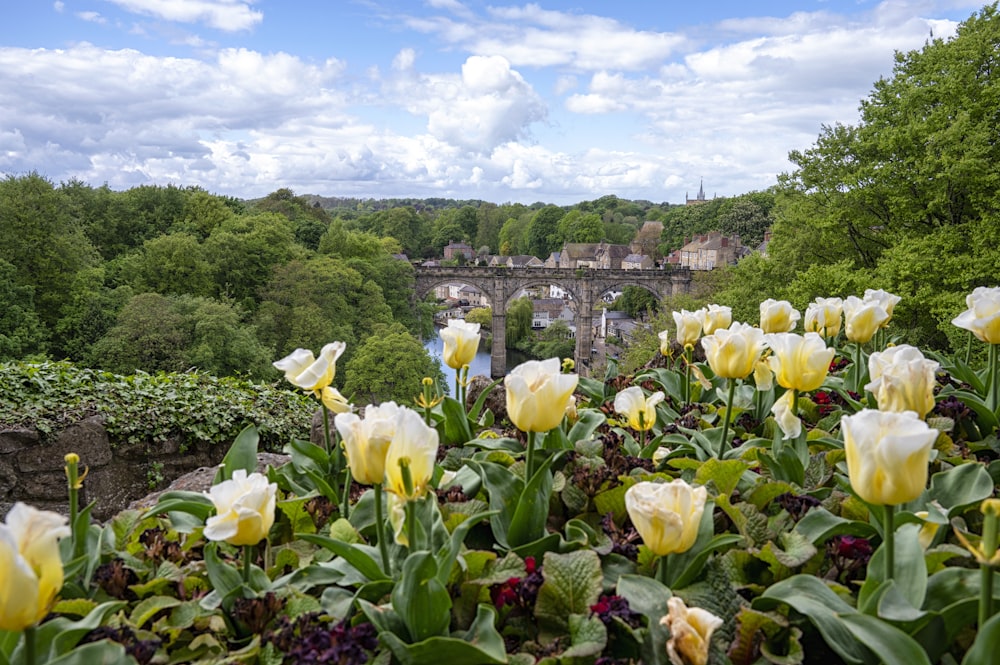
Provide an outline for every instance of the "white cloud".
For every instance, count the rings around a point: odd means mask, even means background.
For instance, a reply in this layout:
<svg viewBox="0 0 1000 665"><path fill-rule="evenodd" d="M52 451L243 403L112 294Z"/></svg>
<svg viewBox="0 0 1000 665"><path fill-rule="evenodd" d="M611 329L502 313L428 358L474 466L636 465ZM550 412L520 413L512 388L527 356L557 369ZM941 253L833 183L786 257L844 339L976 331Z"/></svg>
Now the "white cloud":
<svg viewBox="0 0 1000 665"><path fill-rule="evenodd" d="M58 13L62 13L65 8L65 3L60 0L56 0L53 4L53 9Z"/></svg>
<svg viewBox="0 0 1000 665"><path fill-rule="evenodd" d="M75 15L82 20L100 24L106 24L107 20L99 13L94 11L83 11L75 13Z"/></svg>
<svg viewBox="0 0 1000 665"><path fill-rule="evenodd" d="M252 9L250 3L237 0L107 0L130 12L182 23L204 23L209 26L224 31L235 31L248 30L262 21L263 13Z"/></svg>

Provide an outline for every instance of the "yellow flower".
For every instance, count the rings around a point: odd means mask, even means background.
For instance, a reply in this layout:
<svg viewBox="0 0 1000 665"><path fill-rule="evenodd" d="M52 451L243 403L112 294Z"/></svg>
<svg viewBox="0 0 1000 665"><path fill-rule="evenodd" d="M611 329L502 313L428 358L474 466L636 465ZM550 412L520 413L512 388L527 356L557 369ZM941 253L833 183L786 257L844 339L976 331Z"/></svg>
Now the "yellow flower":
<svg viewBox="0 0 1000 665"><path fill-rule="evenodd" d="M835 353L835 349L826 347L824 340L816 333L807 333L800 335L793 333L767 334L764 339L773 352L769 359L769 363L778 384L787 389L794 389L802 392L814 390L820 387L828 373L830 363Z"/></svg>
<svg viewBox="0 0 1000 665"><path fill-rule="evenodd" d="M705 311L703 327L703 335L710 335L718 330L728 328L732 323L732 312L730 307L713 304L709 304Z"/></svg>
<svg viewBox="0 0 1000 665"><path fill-rule="evenodd" d="M730 327L717 330L713 334L705 336L701 340L709 365L717 376L729 379L746 378L753 372L756 363L765 346L763 331L744 323L733 323Z"/></svg>
<svg viewBox="0 0 1000 665"><path fill-rule="evenodd" d="M918 511L913 514L923 522L918 533L918 542L923 550L927 550L933 542L941 525L938 523L928 520L929 515L929 511Z"/></svg>
<svg viewBox="0 0 1000 665"><path fill-rule="evenodd" d="M815 332L826 338L836 337L841 328L843 309L843 301L839 298L823 298L817 297L814 302L808 305L805 313L804 328L805 332Z"/></svg>
<svg viewBox="0 0 1000 665"><path fill-rule="evenodd" d="M677 330L676 338L682 347L695 344L701 336L706 313L706 310L702 309L692 312L683 309L679 312L674 310L672 314Z"/></svg>
<svg viewBox="0 0 1000 665"><path fill-rule="evenodd" d="M845 321L845 336L850 341L864 344L871 340L877 330L889 320L889 315L882 305L874 301L864 301L854 296L850 296L843 301L843 309Z"/></svg>
<svg viewBox="0 0 1000 665"><path fill-rule="evenodd" d="M243 469L238 469L233 472L232 478L214 485L207 494L215 506L216 514L208 519L203 532L206 539L217 541L224 541L233 545L255 545L267 536L274 521L277 484L268 482L266 476L256 472L249 474Z"/></svg>
<svg viewBox="0 0 1000 665"><path fill-rule="evenodd" d="M447 327L441 329L439 334L443 342L443 359L448 366L457 370L472 362L480 343L480 323L471 323L456 319L449 319Z"/></svg>
<svg viewBox="0 0 1000 665"><path fill-rule="evenodd" d="M340 413L335 418L335 425L343 441L348 463L353 479L361 484L369 485L383 482L385 473L385 461L388 448L393 437L400 408L396 403L391 401L376 405L370 405L365 408L363 419L353 413Z"/></svg>
<svg viewBox="0 0 1000 665"><path fill-rule="evenodd" d="M42 511L17 501L8 513L4 524L0 524L0 630L19 631L37 624L46 616L63 585L64 573L57 540L71 534L66 517L50 511Z"/></svg>
<svg viewBox="0 0 1000 665"><path fill-rule="evenodd" d="M937 437L937 431L931 429L913 412L894 413L865 409L851 416L844 416L841 422L850 482L856 493L868 503L880 505L898 505L915 499L921 495L927 482L930 450Z"/></svg>
<svg viewBox="0 0 1000 665"><path fill-rule="evenodd" d="M647 547L658 556L684 552L691 548L696 540L707 497L707 490L704 486L693 487L684 481L677 479L669 483L638 482L626 491L625 502L629 517Z"/></svg>
<svg viewBox="0 0 1000 665"><path fill-rule="evenodd" d="M967 295L966 302L968 309L952 320L952 325L971 331L979 340L991 344L1000 344L1000 287L977 287L971 294Z"/></svg>
<svg viewBox="0 0 1000 665"><path fill-rule="evenodd" d="M934 408L935 402L934 395L935 375L940 363L925 358L918 348L908 345L899 345L872 354L869 359L869 371L871 382L865 386L865 390L869 391L875 396L879 410L892 412L913 411L921 418Z"/></svg>
<svg viewBox="0 0 1000 665"><path fill-rule="evenodd" d="M422 416L411 409L399 407L396 417L394 432L385 457L385 487L387 491L407 500L418 499L425 494L433 473L439 445L439 436L435 429L426 425ZM407 484L403 468L404 464L408 470L410 482Z"/></svg>
<svg viewBox="0 0 1000 665"><path fill-rule="evenodd" d="M883 290L866 289L864 293L863 300L865 302L875 303L881 307L887 314L886 320L882 322L880 327L884 328L888 325L892 318L895 306L901 300L900 296L889 293Z"/></svg>
<svg viewBox="0 0 1000 665"><path fill-rule="evenodd" d="M672 351L671 346L671 340L669 330L664 330L658 333L661 354L665 356L670 356Z"/></svg>
<svg viewBox="0 0 1000 665"><path fill-rule="evenodd" d="M774 416L777 423L783 434L783 439L796 439L801 433L801 420L793 410L792 399L794 394L791 390L787 390L772 406L771 411Z"/></svg>
<svg viewBox="0 0 1000 665"><path fill-rule="evenodd" d="M520 430L526 432L546 432L557 426L561 421L565 413L567 404L577 385L580 376L573 374L560 373L560 362L558 358L552 358L542 361L528 361L516 367L505 377L506 401L509 419Z"/></svg>
<svg viewBox="0 0 1000 665"><path fill-rule="evenodd" d="M334 342L324 346L320 353L319 358L315 358L310 350L299 348L284 358L273 363L274 367L285 373L285 378L295 386L309 392L315 392L319 397L322 391L331 384L335 376L336 362L345 349L347 344L341 342Z"/></svg>
<svg viewBox="0 0 1000 665"><path fill-rule="evenodd" d="M656 405L666 397L662 391L657 391L647 398L641 387L631 386L617 393L614 402L614 408L617 413L626 417L631 428L640 431L650 430L654 426L656 419Z"/></svg>
<svg viewBox="0 0 1000 665"><path fill-rule="evenodd" d="M760 303L760 327L764 333L780 333L789 332L795 328L797 322L801 317L800 313L787 301L778 301L770 298Z"/></svg>
<svg viewBox="0 0 1000 665"><path fill-rule="evenodd" d="M666 647L672 665L708 665L710 640L714 631L722 625L722 619L701 608L687 608L682 599L673 595L668 601L668 614L661 619L661 624L666 626L671 633Z"/></svg>
<svg viewBox="0 0 1000 665"><path fill-rule="evenodd" d="M772 389L774 381L774 374L770 367L769 358L762 357L756 361L753 372L755 385L758 391L765 392Z"/></svg>

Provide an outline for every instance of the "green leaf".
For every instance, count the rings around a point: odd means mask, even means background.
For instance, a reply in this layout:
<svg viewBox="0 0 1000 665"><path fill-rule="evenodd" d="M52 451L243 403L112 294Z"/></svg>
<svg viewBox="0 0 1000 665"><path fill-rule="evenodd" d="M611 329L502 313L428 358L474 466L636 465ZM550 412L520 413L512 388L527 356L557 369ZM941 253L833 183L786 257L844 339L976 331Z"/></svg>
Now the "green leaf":
<svg viewBox="0 0 1000 665"><path fill-rule="evenodd" d="M249 425L241 431L223 459L213 481L213 485L231 479L235 470L244 469L248 475L256 471L259 434L255 425Z"/></svg>
<svg viewBox="0 0 1000 665"><path fill-rule="evenodd" d="M549 514L549 500L551 495L553 479L550 467L561 454L555 453L543 462L521 492L516 503L507 531L507 540L512 549L539 539L546 535L545 527Z"/></svg>
<svg viewBox="0 0 1000 665"><path fill-rule="evenodd" d="M562 658L581 658L592 657L600 655L607 644L608 639L607 630L600 618L595 615L589 615L572 614L569 618L570 647L563 652Z"/></svg>
<svg viewBox="0 0 1000 665"><path fill-rule="evenodd" d="M218 555L218 543L210 542L204 548L204 559L208 576L212 584L214 591L224 598L229 596L232 591L241 587L243 582L240 572L233 566L221 561Z"/></svg>
<svg viewBox="0 0 1000 665"><path fill-rule="evenodd" d="M579 412L579 418L567 434L569 441L574 442L584 441L593 437L594 433L600 426L606 422L606 417L601 411L594 409L581 409Z"/></svg>
<svg viewBox="0 0 1000 665"><path fill-rule="evenodd" d="M501 665L508 662L503 639L494 626L494 610L486 605L479 605L476 617L468 631L457 637L433 637L414 644L405 644L395 633L380 628L380 638L392 653L393 657L402 665ZM372 614L366 611L366 615L371 619Z"/></svg>
<svg viewBox="0 0 1000 665"><path fill-rule="evenodd" d="M176 598L168 596L153 596L138 603L133 610L130 616L129 620L137 628L141 628L145 623L162 610L172 608L180 605L182 601Z"/></svg>
<svg viewBox="0 0 1000 665"><path fill-rule="evenodd" d="M468 417L473 421L477 421L487 398L494 388L504 380L504 376L495 380L484 389L482 391L470 409ZM484 426L489 427L491 423L489 424L484 424ZM492 413L488 414L492 417Z"/></svg>
<svg viewBox="0 0 1000 665"><path fill-rule="evenodd" d="M388 575L383 572L373 557L368 554L362 546L348 543L332 538L315 534L296 534L297 537L320 546L333 552L338 556L342 558L356 570L369 580L373 581L389 579Z"/></svg>
<svg viewBox="0 0 1000 665"><path fill-rule="evenodd" d="M404 562L400 580L392 591L391 597L393 607L402 619L409 632L412 642L419 642L432 637L441 636L446 632L450 622L452 602L446 587L437 579L438 565L430 551L417 551L409 554Z"/></svg>
<svg viewBox="0 0 1000 665"><path fill-rule="evenodd" d="M441 443L448 445L456 445L463 444L475 438L472 432L470 421L463 405L452 397L444 397L440 406L444 417L444 430Z"/></svg>
<svg viewBox="0 0 1000 665"><path fill-rule="evenodd" d="M144 512L141 519L165 513L185 513L193 516L204 522L214 510L214 505L210 498L203 493L187 491L168 491L160 496L156 505Z"/></svg>
<svg viewBox="0 0 1000 665"><path fill-rule="evenodd" d="M589 614L591 605L598 601L602 589L603 575L599 556L593 550L579 550L563 554L548 552L544 555L542 573L544 581L539 589L535 610L535 615L543 629L548 629L559 635L566 635L569 629L568 618L571 614Z"/></svg>
<svg viewBox="0 0 1000 665"><path fill-rule="evenodd" d="M927 585L927 571L923 548L920 545L918 536L920 528L920 524L911 523L900 526L895 532L895 546L894 579L896 587L915 609L923 606ZM885 582L885 547L883 543L874 553L868 563L866 585L870 582Z"/></svg>
<svg viewBox="0 0 1000 665"><path fill-rule="evenodd" d="M524 487L524 481L501 465L490 462L479 462L470 460L469 465L473 468L478 468L489 497L489 504L491 511L497 511L490 519L493 535L500 547L510 549L508 537L508 529Z"/></svg>
<svg viewBox="0 0 1000 665"><path fill-rule="evenodd" d="M779 563L790 568L795 568L804 564L816 554L818 550L806 537L795 531L779 534L781 548L777 547L773 542L767 543L764 549L769 548Z"/></svg>
<svg viewBox="0 0 1000 665"><path fill-rule="evenodd" d="M937 501L947 510L949 518L961 513L965 508L978 503L991 496L994 490L994 482L983 464L973 462L959 465L947 470L935 474L931 477L928 492L929 498Z"/></svg>
<svg viewBox="0 0 1000 665"><path fill-rule="evenodd" d="M447 584L451 571L461 549L464 540L470 529L483 519L492 516L493 511L487 511L470 516L461 522L452 532L447 546L440 549L437 557L438 573L438 580L443 585Z"/></svg>
<svg viewBox="0 0 1000 665"><path fill-rule="evenodd" d="M134 659L127 654L123 645L109 640L96 641L79 647L75 647L72 651L54 659L47 661L48 665L127 665L134 664Z"/></svg>
<svg viewBox="0 0 1000 665"><path fill-rule="evenodd" d="M748 468L747 464L740 460L730 460L722 461L712 458L705 461L698 469L694 478L694 482L701 485L705 485L712 480L719 494L728 496L734 491L743 474Z"/></svg>
<svg viewBox="0 0 1000 665"><path fill-rule="evenodd" d="M619 576L616 593L628 601L631 610L646 616L648 624L641 650L642 662L648 665L667 665L669 661L666 650L666 643L669 637L669 630L659 622L668 612L667 600L672 596L671 591L656 580L648 577L630 574Z"/></svg>
<svg viewBox="0 0 1000 665"><path fill-rule="evenodd" d="M847 519L834 515L821 506L811 508L802 519L795 525L794 530L802 535L814 544L819 544L836 535L850 535L867 538L873 537L877 533L873 526L866 522Z"/></svg>
<svg viewBox="0 0 1000 665"><path fill-rule="evenodd" d="M878 618L863 614L852 612L838 615L838 618L856 640L871 649L885 665L932 665L926 653L914 639L896 627Z"/></svg>
<svg viewBox="0 0 1000 665"><path fill-rule="evenodd" d="M1000 614L995 614L979 630L973 643L962 661L962 665L997 665L1000 661L1000 651L996 648L1000 641Z"/></svg>

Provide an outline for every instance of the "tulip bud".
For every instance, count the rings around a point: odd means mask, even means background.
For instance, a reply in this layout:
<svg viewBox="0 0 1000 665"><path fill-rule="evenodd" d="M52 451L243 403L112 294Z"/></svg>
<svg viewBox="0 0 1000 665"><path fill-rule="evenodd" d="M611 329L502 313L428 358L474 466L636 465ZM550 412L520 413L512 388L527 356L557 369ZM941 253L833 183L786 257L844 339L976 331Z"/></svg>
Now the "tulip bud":
<svg viewBox="0 0 1000 665"><path fill-rule="evenodd" d="M884 328L888 325L892 318L895 306L901 300L900 296L889 293L883 290L866 289L862 301L874 303L881 307L887 314L887 318L882 322L880 327Z"/></svg>
<svg viewBox="0 0 1000 665"><path fill-rule="evenodd" d="M840 332L843 310L843 301L839 298L818 298L806 308L804 323L804 331L809 332L815 332L826 338L833 338Z"/></svg>
<svg viewBox="0 0 1000 665"><path fill-rule="evenodd" d="M732 311L730 307L713 304L709 304L705 312L703 328L703 335L709 335L714 334L717 330L729 328L732 323Z"/></svg>
<svg viewBox="0 0 1000 665"><path fill-rule="evenodd" d="M754 367L765 346L763 332L759 329L743 323L733 323L729 328L716 330L714 334L703 337L701 341L709 365L717 376L729 379L746 378L754 371Z"/></svg>
<svg viewBox="0 0 1000 665"><path fill-rule="evenodd" d="M680 312L674 311L672 315L677 327L677 333L676 338L682 347L692 346L696 343L702 334L706 311L703 309L692 312L682 309Z"/></svg>
<svg viewBox="0 0 1000 665"><path fill-rule="evenodd" d="M800 313L787 301L778 301L770 298L760 303L760 327L764 333L780 333L789 332L795 328L797 322L801 317Z"/></svg>
<svg viewBox="0 0 1000 665"><path fill-rule="evenodd" d="M666 356L670 356L672 353L672 345L669 330L664 330L658 333L659 343L661 355Z"/></svg>
<svg viewBox="0 0 1000 665"><path fill-rule="evenodd" d="M677 479L669 483L640 482L627 489L625 496L626 509L631 520L646 546L655 554L659 556L686 551L692 547L697 537L707 497L707 490L704 486L693 487L684 481Z"/></svg>
<svg viewBox="0 0 1000 665"><path fill-rule="evenodd" d="M449 319L447 327L441 329L439 334L443 342L443 358L446 365L457 370L468 364L473 360L480 344L480 323L470 323L457 319Z"/></svg>
<svg viewBox="0 0 1000 665"><path fill-rule="evenodd" d="M385 473L385 460L388 448L393 437L400 407L394 402L389 401L378 405L369 405L364 412L364 420L353 413L338 414L335 419L335 425L343 441L348 464L351 470L352 478L360 484L370 485L383 483Z"/></svg>
<svg viewBox="0 0 1000 665"><path fill-rule="evenodd" d="M439 443L439 436L435 429L427 425L418 413L405 407L400 407L395 418L395 428L385 456L385 486L387 491L407 500L413 500L424 496L433 474Z"/></svg>
<svg viewBox="0 0 1000 665"><path fill-rule="evenodd" d="M869 391L875 396L880 410L897 412L914 411L921 419L934 408L935 375L940 363L925 358L918 348L908 345L899 345L871 355L869 359L869 371L871 382L865 386L865 390Z"/></svg>
<svg viewBox="0 0 1000 665"><path fill-rule="evenodd" d="M505 378L506 400L508 415L512 423L523 432L546 432L559 425L565 413L567 403L576 388L579 378L577 374L564 374L560 372L560 362L558 358L551 358L543 361L528 361L514 368Z"/></svg>
<svg viewBox="0 0 1000 665"><path fill-rule="evenodd" d="M769 363L778 384L787 389L793 389L803 392L814 390L821 386L828 373L830 363L835 353L835 349L827 347L823 339L816 333L807 333L800 335L793 333L765 334L765 341L774 353L769 359Z"/></svg>
<svg viewBox="0 0 1000 665"><path fill-rule="evenodd" d="M850 341L862 344L869 342L874 335L889 319L889 315L882 305L873 301L864 301L854 296L850 296L843 301L843 309L845 320L845 336Z"/></svg>
<svg viewBox="0 0 1000 665"><path fill-rule="evenodd" d="M274 521L277 485L273 483L268 483L266 476L256 472L248 475L245 469L238 469L233 472L232 478L215 485L206 494L215 506L216 514L207 520L203 533L208 540L223 541L233 545L255 545L267 536Z"/></svg>
<svg viewBox="0 0 1000 665"><path fill-rule="evenodd" d="M345 349L347 344L338 341L326 345L322 348L319 358L315 358L310 350L298 348L291 354L280 360L273 363L274 367L284 372L287 380L297 387L307 391L319 393L331 384L335 376L336 362Z"/></svg>
<svg viewBox="0 0 1000 665"><path fill-rule="evenodd" d="M711 638L714 631L722 625L722 619L701 608L687 608L683 600L676 596L667 599L668 613L661 619L661 623L667 627L671 635L666 646L671 662L677 665L707 665Z"/></svg>

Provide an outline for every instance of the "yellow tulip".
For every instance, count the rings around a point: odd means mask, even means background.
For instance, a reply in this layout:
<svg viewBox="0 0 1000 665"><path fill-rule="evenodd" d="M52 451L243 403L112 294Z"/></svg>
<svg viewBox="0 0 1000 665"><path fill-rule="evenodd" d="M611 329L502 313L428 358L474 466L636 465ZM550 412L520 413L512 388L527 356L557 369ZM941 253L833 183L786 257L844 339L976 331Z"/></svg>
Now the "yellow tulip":
<svg viewBox="0 0 1000 665"><path fill-rule="evenodd" d="M695 344L701 336L705 319L706 310L702 309L691 312L683 309L680 311L673 311L672 314L677 330L676 338L682 347Z"/></svg>
<svg viewBox="0 0 1000 665"><path fill-rule="evenodd" d="M385 461L388 448L394 434L400 407L394 402L389 401L378 405L370 405L365 408L363 419L353 413L341 413L336 416L334 423L343 441L348 464L353 479L362 485L382 484L385 473Z"/></svg>
<svg viewBox="0 0 1000 665"><path fill-rule="evenodd" d="M684 552L691 548L696 540L707 497L707 490L704 486L693 487L684 481L677 479L669 483L638 482L626 491L625 498L627 513L646 546L657 556Z"/></svg>
<svg viewBox="0 0 1000 665"><path fill-rule="evenodd" d="M938 523L928 520L929 515L929 511L918 511L913 514L923 522L918 533L918 542L923 550L927 550L932 545L941 525Z"/></svg>
<svg viewBox="0 0 1000 665"><path fill-rule="evenodd" d="M801 433L801 420L793 410L792 398L794 395L793 391L787 390L772 406L771 411L775 418L775 420L783 434L783 439L796 439Z"/></svg>
<svg viewBox="0 0 1000 665"><path fill-rule="evenodd" d="M815 332L826 338L835 337L841 329L843 310L843 301L839 298L818 298L807 306L804 321L804 331L809 332Z"/></svg>
<svg viewBox="0 0 1000 665"><path fill-rule="evenodd" d="M322 391L331 384L335 376L336 362L345 349L347 344L338 341L325 345L320 352L319 358L315 358L310 350L300 348L284 358L273 363L274 367L285 373L285 378L295 386L309 392L315 392L319 397Z"/></svg>
<svg viewBox="0 0 1000 665"><path fill-rule="evenodd" d="M682 599L676 596L667 599L668 613L659 622L668 628L670 635L666 648L671 662L675 665L708 665L709 649L712 633L724 623L722 619L701 608L688 608Z"/></svg>
<svg viewBox="0 0 1000 665"><path fill-rule="evenodd" d="M1000 287L977 287L971 294L967 295L966 302L968 309L952 320L953 325L970 331L981 341L991 344L1000 344Z"/></svg>
<svg viewBox="0 0 1000 665"><path fill-rule="evenodd" d="M897 505L916 499L924 490L927 482L930 451L937 436L937 431L932 429L913 412L896 413L865 409L851 416L844 416L841 421L850 484L857 494L868 503L879 505Z"/></svg>
<svg viewBox="0 0 1000 665"><path fill-rule="evenodd" d="M9 511L4 524L0 524L0 630L20 631L37 624L46 616L63 585L64 573L57 540L71 535L66 517L50 511L42 511L18 501Z"/></svg>
<svg viewBox="0 0 1000 665"><path fill-rule="evenodd" d="M765 392L773 389L774 378L774 374L770 367L768 358L762 357L756 361L753 372L755 386L758 391Z"/></svg>
<svg viewBox="0 0 1000 665"><path fill-rule="evenodd" d="M626 416L630 427L638 431L650 430L654 426L656 419L656 405L664 400L665 394L661 391L657 391L647 398L640 386L631 386L617 393L614 402L615 413Z"/></svg>
<svg viewBox="0 0 1000 665"><path fill-rule="evenodd" d="M206 539L217 541L224 541L233 545L255 545L267 536L274 521L277 484L268 482L266 475L256 472L248 475L245 469L238 469L233 472L232 478L215 485L206 493L214 505L217 514L208 519L203 532Z"/></svg>
<svg viewBox="0 0 1000 665"><path fill-rule="evenodd" d="M560 372L560 362L558 358L551 358L543 361L528 361L516 367L505 377L506 401L508 415L512 423L523 432L546 432L559 425L565 413L568 401L576 388L579 378L577 374L565 374Z"/></svg>
<svg viewBox="0 0 1000 665"><path fill-rule="evenodd" d="M754 370L755 365L765 347L763 331L748 324L736 322L728 328L722 328L702 338L701 343L705 351L707 361L712 370L717 376L729 379L742 379L748 377Z"/></svg>
<svg viewBox="0 0 1000 665"><path fill-rule="evenodd" d="M883 324L889 320L889 315L882 305L874 301L864 301L854 296L850 296L843 301L843 310L845 321L845 336L850 341L863 344L868 342Z"/></svg>
<svg viewBox="0 0 1000 665"><path fill-rule="evenodd" d="M732 312L730 307L713 304L709 304L705 311L703 327L703 335L710 335L718 330L728 328L732 323Z"/></svg>
<svg viewBox="0 0 1000 665"><path fill-rule="evenodd" d="M865 390L870 391L876 398L879 410L896 412L913 411L922 418L934 408L935 375L940 363L925 358L918 348L908 345L899 345L871 355L869 359L869 371L871 382L865 386Z"/></svg>
<svg viewBox="0 0 1000 665"><path fill-rule="evenodd" d="M880 327L884 328L888 325L892 318L895 306L901 300L900 296L882 290L866 289L864 293L863 300L865 302L877 303L887 314L886 320L882 322Z"/></svg>
<svg viewBox="0 0 1000 665"><path fill-rule="evenodd" d="M671 348L672 342L670 336L669 330L664 330L658 333L660 351L662 355L667 356L671 355L672 350Z"/></svg>
<svg viewBox="0 0 1000 665"><path fill-rule="evenodd" d="M399 406L395 421L395 429L385 457L385 486L386 490L405 500L415 500L425 495L432 476L439 446L439 436L435 429L426 425L422 416L411 409ZM408 469L409 484L406 480L403 465Z"/></svg>
<svg viewBox="0 0 1000 665"><path fill-rule="evenodd" d="M445 364L454 369L460 369L465 365L471 363L478 349L480 342L480 323L468 323L463 320L449 319L447 327L441 329L439 334L443 342L443 357Z"/></svg>
<svg viewBox="0 0 1000 665"><path fill-rule="evenodd" d="M760 303L760 327L764 333L780 333L789 332L795 328L797 322L801 317L800 313L787 301L778 301L770 298Z"/></svg>
<svg viewBox="0 0 1000 665"><path fill-rule="evenodd" d="M778 384L787 389L794 389L802 392L814 390L820 387L828 373L830 363L835 353L834 348L827 348L823 338L816 333L807 333L800 335L794 333L767 334L764 339L773 352L769 359L769 363Z"/></svg>

